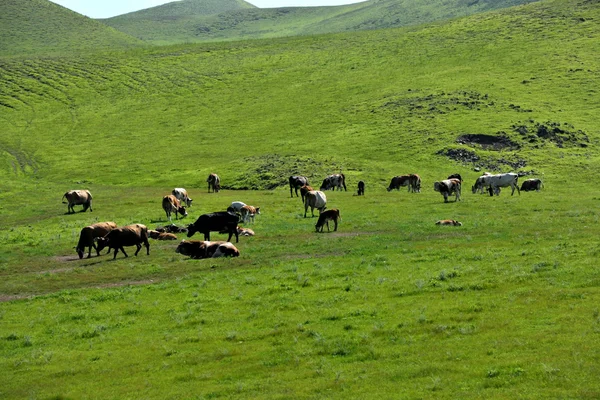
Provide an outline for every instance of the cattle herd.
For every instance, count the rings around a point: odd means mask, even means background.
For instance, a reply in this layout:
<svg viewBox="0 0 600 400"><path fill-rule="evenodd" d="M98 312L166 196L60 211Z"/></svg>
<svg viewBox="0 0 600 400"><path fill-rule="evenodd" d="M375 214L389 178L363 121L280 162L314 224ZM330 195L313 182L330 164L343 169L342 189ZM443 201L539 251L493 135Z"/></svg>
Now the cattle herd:
<svg viewBox="0 0 600 400"><path fill-rule="evenodd" d="M254 236L254 230L237 224L254 222L255 216L260 214L260 207L251 206L239 201L233 201L227 210L200 215L196 221L184 228L172 224L172 214L177 219L188 215L186 207L191 207L193 201L184 188L174 188L170 194L163 197L162 206L171 225L150 230L143 224L135 224L119 227L113 222L101 222L82 228L78 243L75 249L80 259L84 257L87 247L88 259L93 247L98 257L104 248L108 248L108 252L114 249L114 260L119 250L127 257L124 247L136 246L136 257L144 245L148 256L150 251L149 238L157 240L178 240L176 233L187 233L188 239L198 232L204 235L204 240L181 240L175 252L196 259L230 256L239 256L239 251L230 241L235 234L237 244L240 236ZM324 190L347 190L345 174L336 174L326 177L318 190L314 190L305 176L289 176L290 197L299 197L298 190L304 207L304 218L310 208L312 217L316 208L319 212L319 218L315 226L316 232L323 232L324 226L330 231L329 222L333 222L335 232L341 219L339 208L326 209L327 199ZM513 173L495 174L485 173L476 180L472 188L472 194L488 192L490 196L498 196L502 187L511 187L513 196L515 191L540 191L543 186L541 179L529 179L524 181L519 190L518 183L518 174ZM446 179L434 182L433 188L444 197L444 202L448 202L449 196L455 194L455 201L461 201L462 177L458 174L453 174ZM92 194L87 190L71 190L62 195L68 205L67 214L75 213L74 205L83 205L83 213L88 209L92 212ZM387 191L407 186L409 192L419 193L421 189L421 177L416 174L393 176ZM208 192L218 193L221 187L218 175L211 173L207 179ZM228 235L227 241L210 241L210 231ZM462 226L461 222L454 220L440 220L435 223L441 225ZM365 182L359 181L356 195L361 196L365 194Z"/></svg>

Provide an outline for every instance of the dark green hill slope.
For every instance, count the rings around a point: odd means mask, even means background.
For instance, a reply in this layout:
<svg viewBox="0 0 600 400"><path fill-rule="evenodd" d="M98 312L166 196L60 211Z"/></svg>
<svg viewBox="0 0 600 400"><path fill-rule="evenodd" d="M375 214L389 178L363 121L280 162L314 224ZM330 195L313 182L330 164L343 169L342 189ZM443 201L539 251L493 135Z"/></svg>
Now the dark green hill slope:
<svg viewBox="0 0 600 400"><path fill-rule="evenodd" d="M25 55L36 55L52 53L66 53L70 54L108 48L115 49L136 47L142 45L140 41L119 31L46 0L1 0L0 5L0 56Z"/></svg>
<svg viewBox="0 0 600 400"><path fill-rule="evenodd" d="M188 12L173 15L176 3L171 3L167 5L104 20L107 24L141 39L161 44L168 43L278 37L300 35L305 35L407 26L443 20L528 3L533 0L420 0L416 1L402 0L372 0L343 6L327 7L272 8L268 9L233 7L227 11L217 13L199 12L187 6ZM209 0L193 0L198 8ZM187 7L181 3L182 9Z"/></svg>

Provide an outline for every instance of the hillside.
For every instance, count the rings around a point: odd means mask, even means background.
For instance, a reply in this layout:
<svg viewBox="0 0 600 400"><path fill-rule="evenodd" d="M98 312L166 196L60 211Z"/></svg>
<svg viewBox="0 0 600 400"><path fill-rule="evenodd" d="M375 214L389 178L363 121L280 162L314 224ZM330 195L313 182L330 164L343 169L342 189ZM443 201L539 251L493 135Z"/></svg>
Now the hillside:
<svg viewBox="0 0 600 400"><path fill-rule="evenodd" d="M599 398L600 276L597 271L600 188L591 183L600 177L600 96L600 8L595 0L546 0L536 3L419 26L310 36L173 45L50 57L0 57L0 371L0 398L78 399L82 398L391 399ZM153 241L136 256L133 245L120 252L79 259L74 250L84 227L100 221L145 225L150 229L169 224L160 201L175 187L185 187L194 201L187 217L172 221L182 227L206 213L224 210L235 200L261 208L251 227L257 235L239 238L240 257L229 259L190 259L175 251L181 240L205 238L179 233L175 241ZM316 188L328 173L345 173L349 191L327 191L327 208L341 210L338 231L316 233L315 221L286 185L290 174L303 174ZM471 185L482 172L520 172L519 183L531 176L545 181L541 192L512 193L505 187L497 197L472 193ZM61 197L70 189L89 189L93 195L93 210L68 214ZM463 176L461 200L445 203L433 184L456 172ZM420 193L386 190L393 176L417 172L423 180ZM223 191L208 194L207 174L220 174ZM437 226L440 219L457 219L463 226ZM359 179L367 183L365 196L354 196ZM226 240L217 230L209 239Z"/></svg>
<svg viewBox="0 0 600 400"><path fill-rule="evenodd" d="M306 35L408 26L437 21L529 3L533 0L503 0L499 1L487 0L472 1L458 0L449 1L441 0L372 0L348 5L329 7L271 8L265 9L242 7L231 7L228 11L206 12L207 7L216 11L207 0L194 0L195 9L184 5L179 5L179 9L187 9L185 13L175 13L177 2L104 20L105 23L140 39L158 44L185 42L266 38L301 35Z"/></svg>
<svg viewBox="0 0 600 400"><path fill-rule="evenodd" d="M126 49L140 46L142 42L94 20L71 11L47 0L3 0L0 4L0 56L15 55L36 55L52 53L58 54L63 53L74 54L104 49Z"/></svg>

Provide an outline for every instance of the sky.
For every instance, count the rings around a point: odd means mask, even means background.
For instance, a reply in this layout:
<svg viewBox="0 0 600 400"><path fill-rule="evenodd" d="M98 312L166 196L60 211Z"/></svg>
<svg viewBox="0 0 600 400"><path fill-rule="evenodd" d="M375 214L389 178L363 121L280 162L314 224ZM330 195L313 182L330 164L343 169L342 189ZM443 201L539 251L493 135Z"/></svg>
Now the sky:
<svg viewBox="0 0 600 400"><path fill-rule="evenodd" d="M74 0L50 0L53 2L83 15L93 18L109 18L118 15L153 7L174 1L172 0ZM312 6L329 6L356 3L363 0L244 0L260 8L288 7L297 6L305 7Z"/></svg>

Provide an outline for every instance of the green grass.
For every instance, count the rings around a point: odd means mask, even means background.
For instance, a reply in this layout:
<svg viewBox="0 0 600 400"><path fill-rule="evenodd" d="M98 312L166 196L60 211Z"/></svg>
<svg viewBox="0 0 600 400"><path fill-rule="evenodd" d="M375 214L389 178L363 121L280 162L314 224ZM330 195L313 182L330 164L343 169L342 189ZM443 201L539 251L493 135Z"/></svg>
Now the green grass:
<svg viewBox="0 0 600 400"><path fill-rule="evenodd" d="M598 29L599 9L590 2L551 1L420 27L311 37L160 47L73 56L65 53L53 56L0 59L0 311L0 398L8 398L514 398L598 398L598 345L600 329L597 227L600 193L593 183L598 179ZM113 260L111 255L79 260L73 250L81 228L96 221L141 222L152 228L166 223L160 198L179 185L187 188L194 201L187 224L203 213L224 209L236 199L262 208L253 226L258 236L239 240L239 259L191 260L175 253L176 242L151 242L150 254ZM314 233L315 218L304 218L300 199L290 198L286 183L289 174L306 174L317 187L325 175L343 170L353 191L359 178L366 182L366 197L328 191L329 207L340 208L342 218L338 233ZM544 191L511 196L504 189L499 197L470 194L477 168L508 172L520 160L527 163L516 169L544 179ZM444 204L432 183L457 171L465 178L463 202ZM73 188L89 188L94 196L93 212L68 215L60 196ZM497 135L503 131L519 148L498 151L456 142L464 134ZM391 176L413 172L423 176L423 193L386 192ZM226 191L208 195L205 180L210 171L220 174ZM438 153L470 151L480 159L462 164ZM449 218L464 222L462 227L439 227L434 221ZM559 136L538 137L541 125Z"/></svg>

